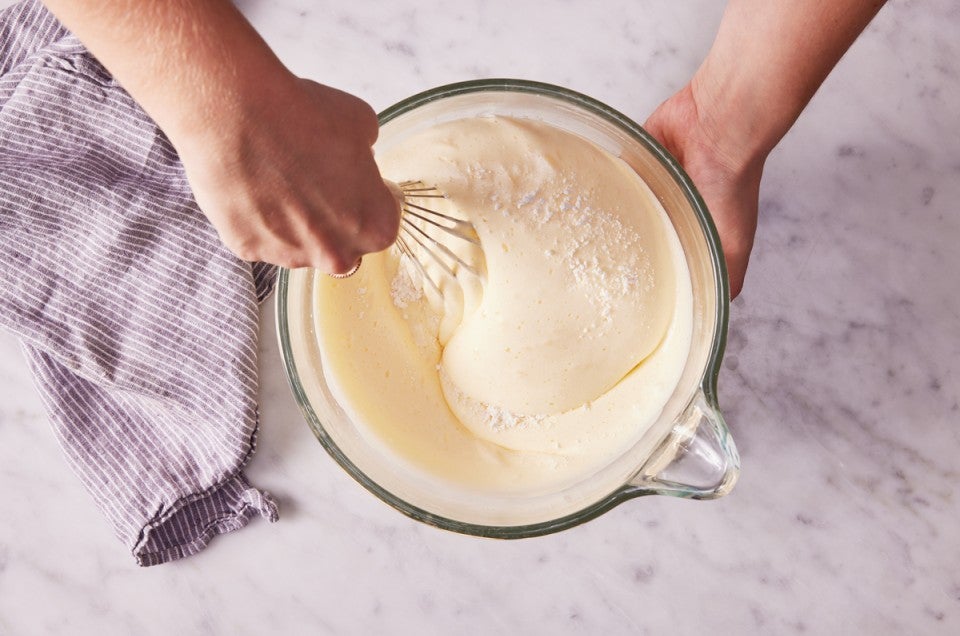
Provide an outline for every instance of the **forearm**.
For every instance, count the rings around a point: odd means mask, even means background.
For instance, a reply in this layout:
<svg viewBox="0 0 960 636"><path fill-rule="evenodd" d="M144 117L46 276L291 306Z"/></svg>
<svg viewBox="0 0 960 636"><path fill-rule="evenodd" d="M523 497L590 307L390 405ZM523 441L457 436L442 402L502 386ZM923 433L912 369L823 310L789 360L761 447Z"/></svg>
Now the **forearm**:
<svg viewBox="0 0 960 636"><path fill-rule="evenodd" d="M361 98L292 75L229 0L43 0L55 15L74 32L164 131L176 149L198 205L217 230L226 246L245 261L260 260L288 267L312 266L334 274L349 271L363 254L384 249L395 240L399 222L398 205L379 175L371 147L379 133L376 113Z"/></svg>
<svg viewBox="0 0 960 636"><path fill-rule="evenodd" d="M50 9L91 51L171 138L196 138L217 119L249 116L236 111L251 104L247 97L261 90L265 81L281 84L293 78L236 8L227 0L43 0Z"/></svg>
<svg viewBox="0 0 960 636"><path fill-rule="evenodd" d="M692 81L691 87L704 116L716 119L705 124L726 138L720 146L727 147L731 164L762 160L787 132L831 70L881 7L884 0L729 0L713 47Z"/></svg>

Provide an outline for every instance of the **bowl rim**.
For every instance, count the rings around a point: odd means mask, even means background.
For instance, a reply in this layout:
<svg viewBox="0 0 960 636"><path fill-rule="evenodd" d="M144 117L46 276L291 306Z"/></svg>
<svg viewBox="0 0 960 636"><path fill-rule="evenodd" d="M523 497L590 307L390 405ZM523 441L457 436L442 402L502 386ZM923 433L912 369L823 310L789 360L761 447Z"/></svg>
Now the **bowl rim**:
<svg viewBox="0 0 960 636"><path fill-rule="evenodd" d="M729 285L726 266L718 233L706 204L679 162L649 133L626 115L595 99L573 90L552 84L524 79L490 78L451 83L423 91L398 102L379 113L378 119L381 126L397 117L428 103L464 94L483 92L529 93L552 98L578 106L616 125L643 146L667 168L691 205L711 250L717 304L714 336L699 386L709 406L718 411L717 380L726 343L729 314ZM413 519L443 529L459 533L492 538L513 539L545 535L579 525L595 518L627 500L655 492L625 484L597 501L577 511L552 520L515 526L493 526L459 521L430 512L401 499L372 480L343 453L326 431L311 405L296 368L291 345L287 306L290 270L280 267L277 280L276 307L277 332L284 370L297 403L314 434L331 457L362 486L387 504ZM699 498L696 492L688 496ZM683 493L669 493L684 497Z"/></svg>

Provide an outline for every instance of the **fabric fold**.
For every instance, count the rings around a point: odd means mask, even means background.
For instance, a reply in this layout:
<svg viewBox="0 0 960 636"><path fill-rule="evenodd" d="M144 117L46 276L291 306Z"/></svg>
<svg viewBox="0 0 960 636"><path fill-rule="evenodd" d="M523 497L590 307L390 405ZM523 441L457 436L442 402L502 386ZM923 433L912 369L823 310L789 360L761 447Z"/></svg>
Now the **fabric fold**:
<svg viewBox="0 0 960 636"><path fill-rule="evenodd" d="M257 515L276 521L277 509L271 498L250 485L240 470L255 450L257 426L257 347L259 303L269 295L276 274L272 266L241 262L222 246L216 233L196 205L176 152L160 130L73 35L69 34L39 2L29 0L0 13L0 326L20 338L58 440L74 470L140 565L152 565L196 553L216 535L241 527Z"/></svg>

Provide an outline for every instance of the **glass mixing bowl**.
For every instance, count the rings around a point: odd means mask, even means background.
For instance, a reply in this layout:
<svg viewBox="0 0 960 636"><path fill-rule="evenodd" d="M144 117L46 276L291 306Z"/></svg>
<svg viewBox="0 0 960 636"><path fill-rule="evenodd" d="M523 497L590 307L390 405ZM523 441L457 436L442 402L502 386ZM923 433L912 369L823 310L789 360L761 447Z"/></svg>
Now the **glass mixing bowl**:
<svg viewBox="0 0 960 636"><path fill-rule="evenodd" d="M737 451L717 406L716 383L726 338L729 303L728 281L718 236L705 204L678 162L637 124L615 110L587 96L556 86L522 80L494 79L453 84L426 91L390 107L380 115L381 133L375 149L380 152L406 137L438 123L468 117L498 115L539 120L585 137L632 166L658 197L673 224L687 259L694 296L693 338L682 376L656 423L631 447L598 471L558 491L502 495L466 492L443 487L399 462L389 448L370 439L349 417L329 388L314 333L314 311L336 311L335 307L317 306L312 289L320 273L311 269L280 270L276 300L279 339L289 383L309 425L331 456L364 487L406 515L435 526L462 533L501 538L519 538L555 532L587 521L631 498L654 493L694 499L711 499L730 492L740 471Z"/></svg>

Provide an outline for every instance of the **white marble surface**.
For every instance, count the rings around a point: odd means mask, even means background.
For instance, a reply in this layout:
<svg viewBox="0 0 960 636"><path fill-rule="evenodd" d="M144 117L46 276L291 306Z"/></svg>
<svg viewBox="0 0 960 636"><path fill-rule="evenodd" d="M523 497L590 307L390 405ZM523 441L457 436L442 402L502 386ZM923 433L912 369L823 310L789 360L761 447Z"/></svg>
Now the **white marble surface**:
<svg viewBox="0 0 960 636"><path fill-rule="evenodd" d="M271 310L264 316L262 351L262 447L249 468L250 478L280 498L283 519L274 526L258 521L183 562L138 569L70 472L52 436L15 341L0 335L0 634L83 634L528 633L785 633L960 634L960 227L960 45L960 7L952 0L891 2L849 53L767 165L756 253L743 295L734 305L729 346L720 383L721 399L743 457L743 477L731 496L711 504L653 497L631 502L586 525L557 535L512 543L456 536L409 521L361 489L325 454L302 420L281 373ZM686 81L711 42L723 4L711 0L602 3L500 1L353 3L246 0L241 6L281 56L296 72L360 94L379 110L412 93L446 82L486 76L514 76L562 84L597 97L641 121L658 103Z"/></svg>

